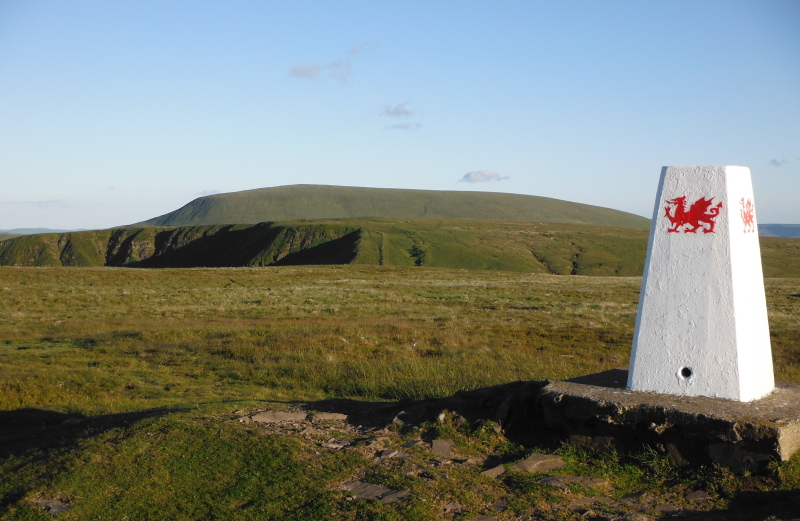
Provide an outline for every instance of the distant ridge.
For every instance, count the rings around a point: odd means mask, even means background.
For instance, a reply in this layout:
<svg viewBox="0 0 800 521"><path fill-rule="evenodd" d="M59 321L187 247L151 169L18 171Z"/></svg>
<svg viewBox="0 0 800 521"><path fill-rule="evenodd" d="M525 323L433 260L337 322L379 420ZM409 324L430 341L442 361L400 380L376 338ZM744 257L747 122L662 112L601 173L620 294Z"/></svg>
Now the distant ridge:
<svg viewBox="0 0 800 521"><path fill-rule="evenodd" d="M758 224L759 235L767 237L798 238L800 238L800 224Z"/></svg>
<svg viewBox="0 0 800 521"><path fill-rule="evenodd" d="M649 228L649 220L640 216L612 209L542 197L506 193L367 188L318 185L289 185L213 195L201 197L174 211L137 224L148 226L174 226L232 224L254 224L259 222L351 218L430 219L484 219L512 221L602 225L637 228Z"/></svg>

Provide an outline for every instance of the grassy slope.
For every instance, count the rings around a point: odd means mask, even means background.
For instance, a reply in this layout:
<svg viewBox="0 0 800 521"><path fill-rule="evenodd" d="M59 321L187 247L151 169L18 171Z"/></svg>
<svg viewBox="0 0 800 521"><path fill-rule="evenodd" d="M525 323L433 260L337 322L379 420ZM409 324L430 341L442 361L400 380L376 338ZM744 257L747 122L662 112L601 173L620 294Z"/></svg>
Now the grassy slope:
<svg viewBox="0 0 800 521"><path fill-rule="evenodd" d="M420 266L477 270L503 270L566 275L617 276L641 276L646 251L647 229L550 223L533 223L460 219L444 220L345 219L335 221L298 222L226 226L191 226L175 228L129 228L20 237L0 244L0 265L75 266L200 267L285 265L298 264L357 264L399 266ZM800 240L763 237L761 241L764 274L768 277L800 277Z"/></svg>
<svg viewBox="0 0 800 521"><path fill-rule="evenodd" d="M301 219L332 219L357 217L403 219L447 219L462 218L605 225L643 228L648 226L649 220L643 217L611 209L535 196L498 193L364 188L314 185L291 185L207 196L196 199L178 210L139 224L155 226L174 226L231 223L254 223L266 221L287 221Z"/></svg>

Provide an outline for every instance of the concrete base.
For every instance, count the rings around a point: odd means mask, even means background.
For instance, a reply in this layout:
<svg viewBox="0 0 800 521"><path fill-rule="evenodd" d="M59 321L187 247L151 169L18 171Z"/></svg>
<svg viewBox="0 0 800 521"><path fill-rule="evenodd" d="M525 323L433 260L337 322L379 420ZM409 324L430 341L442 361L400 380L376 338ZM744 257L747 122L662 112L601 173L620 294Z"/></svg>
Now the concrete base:
<svg viewBox="0 0 800 521"><path fill-rule="evenodd" d="M787 460L800 449L800 384L778 383L774 392L764 398L747 403L717 398L679 396L627 390L628 369L615 369L609 371L549 384L541 392L539 397L547 427L565 437L573 444L587 448L600 449L608 447L636 448L644 443L662 447L676 464L714 462L738 472L764 470L770 461Z"/></svg>

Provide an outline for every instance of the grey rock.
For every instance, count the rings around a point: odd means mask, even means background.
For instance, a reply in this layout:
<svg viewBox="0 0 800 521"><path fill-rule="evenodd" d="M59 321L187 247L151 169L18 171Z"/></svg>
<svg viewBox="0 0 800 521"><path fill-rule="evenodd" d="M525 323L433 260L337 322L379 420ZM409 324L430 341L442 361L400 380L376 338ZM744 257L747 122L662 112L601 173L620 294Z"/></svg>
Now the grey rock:
<svg viewBox="0 0 800 521"><path fill-rule="evenodd" d="M243 416L238 418L238 421L245 424L250 423L253 421L251 417L249 416Z"/></svg>
<svg viewBox="0 0 800 521"><path fill-rule="evenodd" d="M313 414L312 421L345 421L349 418L346 414L336 413L330 413L318 412Z"/></svg>
<svg viewBox="0 0 800 521"><path fill-rule="evenodd" d="M443 510L445 514L454 513L460 513L462 510L462 506L457 502L449 502L443 506Z"/></svg>
<svg viewBox="0 0 800 521"><path fill-rule="evenodd" d="M408 442L407 442L402 446L405 448L411 448L424 443L422 440L412 440Z"/></svg>
<svg viewBox="0 0 800 521"><path fill-rule="evenodd" d="M378 499L391 493L396 491L382 485L371 484L358 480L342 483L341 488L350 493L351 497L358 500L365 499Z"/></svg>
<svg viewBox="0 0 800 521"><path fill-rule="evenodd" d="M673 513L678 512L681 510L679 508L673 505L669 504L660 504L655 506L655 510L656 510L663 513Z"/></svg>
<svg viewBox="0 0 800 521"><path fill-rule="evenodd" d="M41 507L50 514L54 516L59 514L67 510L71 507L69 504L57 499L35 499L30 502Z"/></svg>
<svg viewBox="0 0 800 521"><path fill-rule="evenodd" d="M584 506L593 505L599 503L610 503L614 501L609 498L605 497L582 497L584 498L579 498L570 502L570 506Z"/></svg>
<svg viewBox="0 0 800 521"><path fill-rule="evenodd" d="M480 515L469 519L469 521L499 521L499 517L495 516L486 516Z"/></svg>
<svg viewBox="0 0 800 521"><path fill-rule="evenodd" d="M543 454L534 454L513 466L510 470L519 472L540 473L544 473L565 467L566 463L560 456Z"/></svg>
<svg viewBox="0 0 800 521"><path fill-rule="evenodd" d="M700 500L706 500L710 498L709 494L706 491L700 490L688 494L684 497L687 501Z"/></svg>
<svg viewBox="0 0 800 521"><path fill-rule="evenodd" d="M322 447L337 450L343 449L345 447L351 445L351 442L347 440L336 440L332 439L327 442L321 444Z"/></svg>
<svg viewBox="0 0 800 521"><path fill-rule="evenodd" d="M278 423L296 421L302 421L306 419L307 414L303 412L294 412L272 411L265 411L251 416L251 419L256 422L265 423Z"/></svg>
<svg viewBox="0 0 800 521"><path fill-rule="evenodd" d="M635 513L630 513L626 515L623 519L625 521L653 521L653 517L637 512L633 512Z"/></svg>
<svg viewBox="0 0 800 521"><path fill-rule="evenodd" d="M481 472L481 475L492 478L496 478L504 474L506 470L503 465L499 465L492 468Z"/></svg>
<svg viewBox="0 0 800 521"><path fill-rule="evenodd" d="M604 488L606 489L610 487L610 483L606 480L602 478L578 476L552 476L539 479L538 482L558 488L566 492L569 491L569 485L576 485L586 487L593 487Z"/></svg>
<svg viewBox="0 0 800 521"><path fill-rule="evenodd" d="M411 492L407 490L401 490L397 491L394 491L381 497L381 502L385 504L392 504L400 501L411 495Z"/></svg>
<svg viewBox="0 0 800 521"><path fill-rule="evenodd" d="M454 455L453 449L454 447L454 441L450 439L437 439L432 441L431 448L434 455L446 458L452 458Z"/></svg>
<svg viewBox="0 0 800 521"><path fill-rule="evenodd" d="M493 510L498 511L504 511L508 509L508 502L503 500L499 500L495 502L489 507Z"/></svg>

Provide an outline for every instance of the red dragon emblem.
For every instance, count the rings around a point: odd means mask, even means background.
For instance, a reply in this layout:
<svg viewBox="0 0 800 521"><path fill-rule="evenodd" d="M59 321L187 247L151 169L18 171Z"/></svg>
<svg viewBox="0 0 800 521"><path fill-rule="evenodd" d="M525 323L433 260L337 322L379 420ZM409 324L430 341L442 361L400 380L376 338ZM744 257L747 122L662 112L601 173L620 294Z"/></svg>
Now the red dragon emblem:
<svg viewBox="0 0 800 521"><path fill-rule="evenodd" d="M714 233L715 223L715 219L719 215L722 202L718 203L714 206L711 206L714 198L707 198L703 197L694 202L687 208L686 196L682 196L665 202L675 208L665 207L666 216L672 224L667 231L671 233L696 233L699 229L706 233Z"/></svg>
<svg viewBox="0 0 800 521"><path fill-rule="evenodd" d="M744 233L755 232L754 215L754 205L749 197L746 202L743 197L740 202L741 207L740 212L744 226Z"/></svg>

